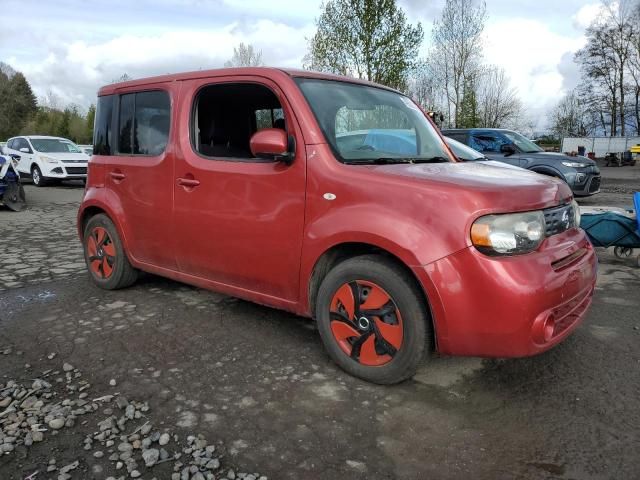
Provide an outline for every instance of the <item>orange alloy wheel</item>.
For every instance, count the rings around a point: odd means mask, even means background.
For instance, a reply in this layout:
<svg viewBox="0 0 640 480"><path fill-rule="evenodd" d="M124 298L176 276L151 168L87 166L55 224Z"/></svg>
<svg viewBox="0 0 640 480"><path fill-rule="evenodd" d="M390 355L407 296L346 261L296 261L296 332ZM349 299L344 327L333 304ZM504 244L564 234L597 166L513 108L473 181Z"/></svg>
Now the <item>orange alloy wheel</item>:
<svg viewBox="0 0 640 480"><path fill-rule="evenodd" d="M374 283L368 281L356 280L342 285L335 293L331 301L330 314L330 323L332 334L343 352L362 365L371 366L381 366L391 361L402 345L403 339L403 324L399 310L390 295L383 289Z"/></svg>
<svg viewBox="0 0 640 480"><path fill-rule="evenodd" d="M87 239L87 249L89 257L90 270L100 279L109 279L113 273L116 256L116 249L106 229L102 227L94 227Z"/></svg>

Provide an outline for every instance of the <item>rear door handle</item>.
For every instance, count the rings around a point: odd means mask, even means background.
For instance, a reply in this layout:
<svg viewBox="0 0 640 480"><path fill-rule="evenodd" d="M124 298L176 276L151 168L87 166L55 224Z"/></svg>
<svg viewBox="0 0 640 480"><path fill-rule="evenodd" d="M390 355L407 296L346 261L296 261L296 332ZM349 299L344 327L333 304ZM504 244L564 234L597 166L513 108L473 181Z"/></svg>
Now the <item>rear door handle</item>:
<svg viewBox="0 0 640 480"><path fill-rule="evenodd" d="M177 182L180 186L192 188L200 185L200 183L198 180L189 178L178 178Z"/></svg>
<svg viewBox="0 0 640 480"><path fill-rule="evenodd" d="M123 180L126 178L125 174L124 174L120 172L112 171L114 172L110 172L110 177L111 175L112 179L119 181Z"/></svg>

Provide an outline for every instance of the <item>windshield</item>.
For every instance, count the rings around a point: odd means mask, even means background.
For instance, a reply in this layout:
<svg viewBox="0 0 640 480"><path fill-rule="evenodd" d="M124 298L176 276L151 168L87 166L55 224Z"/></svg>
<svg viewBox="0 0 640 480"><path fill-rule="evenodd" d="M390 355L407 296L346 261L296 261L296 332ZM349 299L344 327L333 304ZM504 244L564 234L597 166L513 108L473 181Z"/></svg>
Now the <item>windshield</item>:
<svg viewBox="0 0 640 480"><path fill-rule="evenodd" d="M529 153L542 152L543 149L522 135L518 133L510 131L504 131L503 134L513 143L518 147L518 149L525 153Z"/></svg>
<svg viewBox="0 0 640 480"><path fill-rule="evenodd" d="M462 143L449 137L444 137L446 142L453 152L460 160L467 161L478 161L487 160L487 158L482 154Z"/></svg>
<svg viewBox="0 0 640 480"><path fill-rule="evenodd" d="M56 139L35 139L31 138L30 141L36 151L46 153L82 153L78 147L68 140Z"/></svg>
<svg viewBox="0 0 640 480"><path fill-rule="evenodd" d="M329 144L340 161L347 163L372 163L376 161L391 163L398 161L451 161L440 137L421 111L409 98L394 92L379 88L338 81L298 78L296 80L309 104Z"/></svg>

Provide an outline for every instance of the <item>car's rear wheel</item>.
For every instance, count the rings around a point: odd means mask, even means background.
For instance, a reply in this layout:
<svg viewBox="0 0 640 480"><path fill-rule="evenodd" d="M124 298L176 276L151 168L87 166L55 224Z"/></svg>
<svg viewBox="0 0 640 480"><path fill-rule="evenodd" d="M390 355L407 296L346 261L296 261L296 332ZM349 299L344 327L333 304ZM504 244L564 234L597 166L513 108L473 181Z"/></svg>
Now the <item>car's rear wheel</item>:
<svg viewBox="0 0 640 480"><path fill-rule="evenodd" d="M31 175L32 181L35 186L40 187L45 186L47 182L46 181L42 174L41 170L40 169L37 165L33 165L31 172Z"/></svg>
<svg viewBox="0 0 640 480"><path fill-rule="evenodd" d="M417 368L424 356L426 348L431 344L431 325L424 299L411 275L392 261L380 255L366 255L349 259L339 264L328 273L321 285L317 296L315 312L320 334L328 353L335 362L350 374L371 382L381 384L391 384L400 382L414 375Z"/></svg>
<svg viewBox="0 0 640 480"><path fill-rule="evenodd" d="M133 284L137 280L138 271L132 267L126 255L120 238L113 222L105 214L99 214L94 216L88 221L84 230L84 250L85 260L91 277L95 284L101 288L110 290L124 288Z"/></svg>

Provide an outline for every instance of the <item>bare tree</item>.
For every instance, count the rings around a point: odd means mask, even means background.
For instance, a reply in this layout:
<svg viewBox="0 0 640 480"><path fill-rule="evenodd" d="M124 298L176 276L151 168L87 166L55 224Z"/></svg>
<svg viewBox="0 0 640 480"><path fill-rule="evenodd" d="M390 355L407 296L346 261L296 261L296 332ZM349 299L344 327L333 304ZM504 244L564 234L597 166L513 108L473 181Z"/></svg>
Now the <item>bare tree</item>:
<svg viewBox="0 0 640 480"><path fill-rule="evenodd" d="M483 71L477 75L476 88L476 95L477 99L479 116L482 127L493 128L505 128L514 125L518 119L522 116L522 104L517 94L517 91L512 87L504 69L493 66L490 66L483 69Z"/></svg>
<svg viewBox="0 0 640 480"><path fill-rule="evenodd" d="M262 51L255 50L251 44L240 43L238 47L234 47L234 52L232 58L223 65L226 67L251 67L264 65L262 57Z"/></svg>
<svg viewBox="0 0 640 480"><path fill-rule="evenodd" d="M486 6L484 2L479 3L475 0L446 0L441 16L433 22L433 49L429 56L429 61L433 66L433 70L440 73L439 81L442 82L448 102L447 114L449 124L458 127L460 122L460 109L463 99L463 93L466 84L475 78L481 65L482 53L482 35L486 20Z"/></svg>
<svg viewBox="0 0 640 480"><path fill-rule="evenodd" d="M571 91L561 99L550 115L551 131L559 137L582 137L588 135L588 131L586 117L586 110L584 102L577 92Z"/></svg>
<svg viewBox="0 0 640 480"><path fill-rule="evenodd" d="M581 66L583 74L583 83L587 84L583 90L589 90L597 97L601 97L606 105L606 115L610 124L609 131L610 135L625 135L626 119L626 110L625 100L628 89L628 83L625 79L632 60L634 30L638 28L633 23L633 10L631 0L603 0L603 14L586 30L587 42L585 47L576 53L576 60Z"/></svg>

